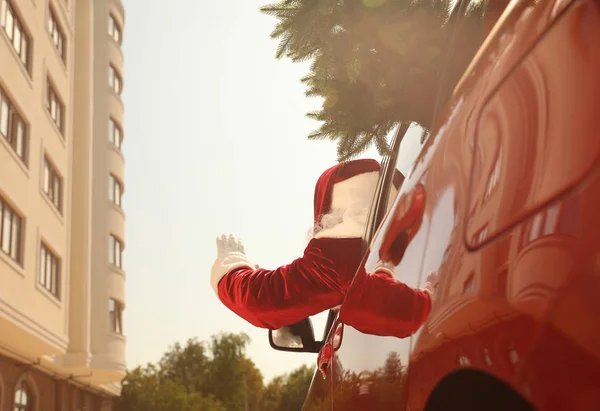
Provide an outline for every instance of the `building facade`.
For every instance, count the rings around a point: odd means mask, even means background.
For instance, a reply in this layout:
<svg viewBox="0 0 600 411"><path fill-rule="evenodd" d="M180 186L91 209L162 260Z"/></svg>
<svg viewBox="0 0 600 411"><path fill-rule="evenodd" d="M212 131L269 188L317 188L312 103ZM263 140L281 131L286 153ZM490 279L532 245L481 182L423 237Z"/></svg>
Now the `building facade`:
<svg viewBox="0 0 600 411"><path fill-rule="evenodd" d="M121 0L0 0L0 411L112 410L125 373L125 341L122 318L125 305L123 260L125 215L121 207L124 188L124 158L121 151L123 139L123 56L121 48L125 15Z"/></svg>

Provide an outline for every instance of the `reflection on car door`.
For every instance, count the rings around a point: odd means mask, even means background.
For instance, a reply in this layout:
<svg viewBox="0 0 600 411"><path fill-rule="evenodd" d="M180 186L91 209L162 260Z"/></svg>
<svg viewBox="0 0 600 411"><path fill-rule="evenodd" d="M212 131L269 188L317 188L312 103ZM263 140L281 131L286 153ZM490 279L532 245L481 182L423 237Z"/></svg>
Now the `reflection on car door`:
<svg viewBox="0 0 600 411"><path fill-rule="evenodd" d="M376 336L364 334L349 326L343 325L343 339L334 356L332 371L333 375L333 408L342 410L365 409L397 409L401 404L401 397L399 393L410 350L410 338L404 339ZM395 272L397 280L415 288L419 285L420 269L429 224L428 217L425 217L418 233L410 243L403 258ZM421 150L421 130L415 127L410 129L401 143L396 168L406 173L414 169L413 165ZM386 229L387 220L381 227L371 246L365 265L367 272L372 272L378 259L378 250L382 241L382 234ZM423 172L418 171L407 175L398 197L423 177Z"/></svg>
<svg viewBox="0 0 600 411"><path fill-rule="evenodd" d="M383 337L364 334L347 325L343 325L343 340L334 355L332 373L340 373L333 376L332 403L332 410L357 410L361 409L378 410L404 409L406 399L403 395L407 387L407 371L413 343L419 336L421 330L411 337L402 339L391 337ZM413 288L420 288L429 271L435 271L441 266L456 229L456 193L450 190L428 201L420 227L408 245L401 261L395 268L395 279ZM438 152L438 144L443 144L447 132L446 127L460 111L463 101L459 98L445 113L442 125L437 132L425 141L424 146L420 145L420 135L413 130L410 135L406 136L401 146L396 167L407 175L396 201L419 184L426 185L432 155ZM379 250L382 244L387 227L391 223L391 219L385 219L371 245L365 263L366 273L373 272L379 258ZM462 1L461 7L468 6L469 1ZM442 84L442 89L449 84Z"/></svg>

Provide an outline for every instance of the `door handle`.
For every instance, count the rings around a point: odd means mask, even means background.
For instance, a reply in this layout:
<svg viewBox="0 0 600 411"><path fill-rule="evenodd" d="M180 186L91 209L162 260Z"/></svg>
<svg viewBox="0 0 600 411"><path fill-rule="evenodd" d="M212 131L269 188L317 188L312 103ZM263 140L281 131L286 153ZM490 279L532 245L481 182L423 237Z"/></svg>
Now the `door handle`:
<svg viewBox="0 0 600 411"><path fill-rule="evenodd" d="M391 221L387 229L379 251L379 257L381 262L390 262L395 266L399 264L409 243L418 231L421 225L424 214L426 201L426 194L424 186L419 183L410 191L402 196L392 215Z"/></svg>
<svg viewBox="0 0 600 411"><path fill-rule="evenodd" d="M327 342L320 350L318 356L318 369L322 374L323 378L326 379L326 374L330 364L333 357L333 348L331 343Z"/></svg>
<svg viewBox="0 0 600 411"><path fill-rule="evenodd" d="M338 351L341 346L343 337L344 324L341 321L337 320L335 326L333 327L334 331L332 338L332 347L334 352Z"/></svg>
<svg viewBox="0 0 600 411"><path fill-rule="evenodd" d="M326 377L326 373L333 358L334 354L341 346L343 335L343 324L337 319L333 327L334 331L330 340L323 346L319 352L318 357L318 368L322 375L325 380Z"/></svg>

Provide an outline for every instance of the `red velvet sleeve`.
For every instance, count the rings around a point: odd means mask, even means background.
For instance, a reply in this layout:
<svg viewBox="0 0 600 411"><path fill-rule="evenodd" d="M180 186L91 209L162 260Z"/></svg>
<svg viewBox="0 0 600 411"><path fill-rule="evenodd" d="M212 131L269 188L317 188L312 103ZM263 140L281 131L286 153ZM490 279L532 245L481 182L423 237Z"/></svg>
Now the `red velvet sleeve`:
<svg viewBox="0 0 600 411"><path fill-rule="evenodd" d="M218 285L218 295L223 304L235 313L255 326L272 329L280 328L339 305L360 263L362 239L331 239L323 238L311 240L304 252L303 257L297 259L290 264L278 268L274 270L242 268L235 269L225 275Z"/></svg>
<svg viewBox="0 0 600 411"><path fill-rule="evenodd" d="M340 318L342 322L364 333L381 336L394 336L400 338L404 338L411 335L418 330L431 311L431 300L429 294L409 287L405 284L395 280L385 273L377 272L367 276L363 271L348 292L340 310Z"/></svg>

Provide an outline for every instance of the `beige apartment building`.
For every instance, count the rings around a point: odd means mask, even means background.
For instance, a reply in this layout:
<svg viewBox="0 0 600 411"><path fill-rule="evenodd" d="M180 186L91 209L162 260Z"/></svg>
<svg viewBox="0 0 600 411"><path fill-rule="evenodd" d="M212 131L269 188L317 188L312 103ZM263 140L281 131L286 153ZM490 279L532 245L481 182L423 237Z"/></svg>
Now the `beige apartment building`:
<svg viewBox="0 0 600 411"><path fill-rule="evenodd" d="M124 23L124 9L120 0L0 0L0 411L39 411L112 410L125 373L125 341L122 319L125 302L125 274L122 269L125 216L121 206L124 183L124 160L121 150L124 107L121 99L123 63L121 45Z"/></svg>

